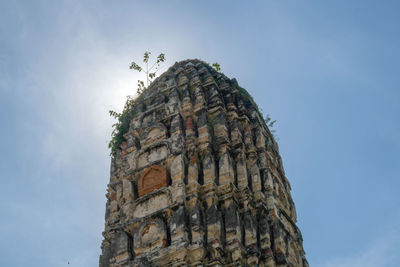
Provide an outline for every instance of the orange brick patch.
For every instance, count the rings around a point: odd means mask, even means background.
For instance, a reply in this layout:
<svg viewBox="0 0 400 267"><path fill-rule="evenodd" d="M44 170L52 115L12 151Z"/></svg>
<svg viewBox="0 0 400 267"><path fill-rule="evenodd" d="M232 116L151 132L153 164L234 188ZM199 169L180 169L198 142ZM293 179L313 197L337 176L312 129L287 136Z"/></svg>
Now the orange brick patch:
<svg viewBox="0 0 400 267"><path fill-rule="evenodd" d="M157 165L153 165L146 169L142 175L139 179L138 188L138 193L139 197L143 196L157 189L168 186L167 170L161 166Z"/></svg>

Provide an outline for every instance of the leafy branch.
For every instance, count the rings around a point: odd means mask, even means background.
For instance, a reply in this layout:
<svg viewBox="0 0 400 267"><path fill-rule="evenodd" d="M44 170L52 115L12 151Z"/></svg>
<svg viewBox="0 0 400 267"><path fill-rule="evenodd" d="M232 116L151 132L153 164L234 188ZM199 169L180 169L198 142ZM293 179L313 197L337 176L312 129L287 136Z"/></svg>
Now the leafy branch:
<svg viewBox="0 0 400 267"><path fill-rule="evenodd" d="M217 63L213 63L212 65L217 72L219 72L221 70L220 65L220 64L216 62Z"/></svg>
<svg viewBox="0 0 400 267"><path fill-rule="evenodd" d="M160 69L161 63L166 61L165 54L162 53L158 55L155 62L149 67L149 61L151 53L147 51L144 53L143 60L146 66L142 67L133 61L129 68L135 70L139 72L143 71L146 75L146 87L144 81L138 79L137 86L137 97L128 96L122 112L120 113L113 110L109 111L110 116L116 119L118 121L113 124L112 138L109 144L109 148L111 148L111 155L114 156L124 140L123 135L129 130L129 126L130 122L137 113L137 107L144 91L151 83L156 76L156 74Z"/></svg>
<svg viewBox="0 0 400 267"><path fill-rule="evenodd" d="M265 122L267 126L272 128L273 126L276 122L276 120L271 121L273 120L271 119L269 114L268 113L264 119Z"/></svg>
<svg viewBox="0 0 400 267"><path fill-rule="evenodd" d="M149 61L151 53L151 52L146 51L144 54L143 61L145 64L145 68L140 66L136 62L132 62L130 66L130 68L139 72L143 71L146 75L146 85L145 87L144 81L138 80L137 87L138 85L137 92L139 94L141 94L149 85L153 80L155 78L156 74L160 69L161 62L165 62L165 54L162 53L158 55L156 61L149 67Z"/></svg>
<svg viewBox="0 0 400 267"><path fill-rule="evenodd" d="M276 120L272 120L269 114L267 114L264 119L265 123L268 127L268 128L272 128L276 122ZM276 134L276 130L274 129L270 129L270 131L274 137L277 142L277 140L278 138Z"/></svg>

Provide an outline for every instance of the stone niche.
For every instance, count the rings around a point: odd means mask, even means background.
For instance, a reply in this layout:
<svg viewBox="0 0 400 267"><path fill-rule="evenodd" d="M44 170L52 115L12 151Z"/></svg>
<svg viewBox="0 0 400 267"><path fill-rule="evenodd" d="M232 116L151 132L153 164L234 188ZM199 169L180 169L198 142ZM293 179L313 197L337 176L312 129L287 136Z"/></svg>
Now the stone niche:
<svg viewBox="0 0 400 267"><path fill-rule="evenodd" d="M164 143L153 145L149 147L139 154L138 159L137 167L140 168L150 165L152 163L165 159L168 155L169 152L168 145L165 141Z"/></svg>
<svg viewBox="0 0 400 267"><path fill-rule="evenodd" d="M163 124L159 123L157 123L147 129L144 133L142 137L142 146L149 145L159 140L166 139L167 137L167 132L166 128Z"/></svg>
<svg viewBox="0 0 400 267"><path fill-rule="evenodd" d="M135 246L134 250L136 255L166 247L167 245L167 228L165 224L161 219L157 218L153 218L146 221L140 226L136 232L135 238L134 242Z"/></svg>
<svg viewBox="0 0 400 267"><path fill-rule="evenodd" d="M157 189L168 186L168 178L167 171L164 167L157 165L152 165L145 170L139 179L138 184L138 196L141 197Z"/></svg>

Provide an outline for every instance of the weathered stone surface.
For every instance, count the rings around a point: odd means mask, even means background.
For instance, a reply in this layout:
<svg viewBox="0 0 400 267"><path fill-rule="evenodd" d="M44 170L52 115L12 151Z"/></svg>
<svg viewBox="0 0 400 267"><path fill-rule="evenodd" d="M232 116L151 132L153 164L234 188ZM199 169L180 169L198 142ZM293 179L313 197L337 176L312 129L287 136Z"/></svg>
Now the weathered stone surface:
<svg viewBox="0 0 400 267"><path fill-rule="evenodd" d="M135 218L140 218L156 212L159 210L166 208L171 203L170 199L167 194L163 193L164 194L157 194L149 198L147 198L143 200L138 203L137 204L133 212L134 219Z"/></svg>
<svg viewBox="0 0 400 267"><path fill-rule="evenodd" d="M158 78L144 91L128 129L124 136L125 140L112 160L110 182L107 191L104 238L99 263L100 267L179 266L248 266L281 267L286 266L307 267L301 234L296 225L296 211L290 192L290 185L283 168L278 146L252 100L234 79L229 79L200 60L186 60L176 64Z"/></svg>
<svg viewBox="0 0 400 267"><path fill-rule="evenodd" d="M171 166L171 176L172 182L173 184L182 183L184 182L185 174L185 162L184 155L181 154L181 155L176 156Z"/></svg>

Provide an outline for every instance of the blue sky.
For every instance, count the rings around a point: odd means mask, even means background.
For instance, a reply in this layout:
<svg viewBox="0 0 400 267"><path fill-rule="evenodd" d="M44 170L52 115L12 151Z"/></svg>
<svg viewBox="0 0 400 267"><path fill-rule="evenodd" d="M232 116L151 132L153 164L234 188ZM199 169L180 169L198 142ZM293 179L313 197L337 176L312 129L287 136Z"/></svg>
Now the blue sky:
<svg viewBox="0 0 400 267"><path fill-rule="evenodd" d="M297 209L299 226L303 233L305 250L311 266L334 267L400 266L400 226L400 155L400 88L400 26L398 1L167 1L0 1L0 167L1 173L0 266L68 266L97 266L104 221L105 191L109 178L110 153L107 147L113 121L108 115L108 109L121 110L126 95L134 93L138 76L127 68L132 60L140 60L145 50L166 53L167 65L188 58L199 58L209 62L219 62L226 76L233 77L253 95L260 107L274 119L286 173L292 185L292 193Z"/></svg>

